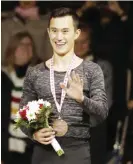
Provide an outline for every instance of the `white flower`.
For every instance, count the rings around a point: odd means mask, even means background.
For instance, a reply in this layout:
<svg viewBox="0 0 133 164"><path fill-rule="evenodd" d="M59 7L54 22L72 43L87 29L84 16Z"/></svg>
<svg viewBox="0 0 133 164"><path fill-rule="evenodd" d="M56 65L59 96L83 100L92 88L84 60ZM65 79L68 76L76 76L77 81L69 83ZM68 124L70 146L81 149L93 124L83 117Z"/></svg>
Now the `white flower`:
<svg viewBox="0 0 133 164"><path fill-rule="evenodd" d="M37 101L30 101L32 102L28 102L29 111L32 113L39 113L40 107L39 109L39 105Z"/></svg>
<svg viewBox="0 0 133 164"><path fill-rule="evenodd" d="M44 105L47 107L51 107L51 105L48 101L44 101Z"/></svg>
<svg viewBox="0 0 133 164"><path fill-rule="evenodd" d="M17 122L21 119L21 117L19 113L19 111L18 111L15 116L16 116L14 121ZM20 110L22 110L21 108Z"/></svg>
<svg viewBox="0 0 133 164"><path fill-rule="evenodd" d="M16 119L20 119L21 117L19 111L16 113Z"/></svg>
<svg viewBox="0 0 133 164"><path fill-rule="evenodd" d="M44 103L43 99L39 99L38 102L38 104L43 104L44 106Z"/></svg>
<svg viewBox="0 0 133 164"><path fill-rule="evenodd" d="M28 120L28 121L35 120L36 119L36 115L35 112L34 112L31 110L27 110L26 112L26 116Z"/></svg>

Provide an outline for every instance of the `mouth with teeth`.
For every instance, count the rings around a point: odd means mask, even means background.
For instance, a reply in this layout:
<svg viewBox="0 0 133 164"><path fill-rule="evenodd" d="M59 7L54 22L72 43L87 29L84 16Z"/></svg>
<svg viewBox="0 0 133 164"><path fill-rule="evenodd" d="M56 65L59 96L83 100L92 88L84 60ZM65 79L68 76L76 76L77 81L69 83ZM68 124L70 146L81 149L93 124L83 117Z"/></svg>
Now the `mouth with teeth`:
<svg viewBox="0 0 133 164"><path fill-rule="evenodd" d="M56 47L59 48L64 48L62 47L66 45L66 43L61 43L55 42Z"/></svg>

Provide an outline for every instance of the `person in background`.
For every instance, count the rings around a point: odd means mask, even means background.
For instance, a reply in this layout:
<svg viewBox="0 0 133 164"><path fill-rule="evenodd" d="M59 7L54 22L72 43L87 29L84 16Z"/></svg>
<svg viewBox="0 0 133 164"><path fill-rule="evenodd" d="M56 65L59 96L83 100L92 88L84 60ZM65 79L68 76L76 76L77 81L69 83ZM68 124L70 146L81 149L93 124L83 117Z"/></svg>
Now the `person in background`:
<svg viewBox="0 0 133 164"><path fill-rule="evenodd" d="M92 46L92 30L89 25L85 22L80 21L79 27L81 30L80 36L76 39L75 44L75 54L79 57L89 62L90 61L96 62L101 68L103 72L104 76L106 92L108 101L109 108L111 108L112 103L113 99L112 101L113 79L112 68L111 64L107 61L99 58L93 53ZM105 159L106 147L106 121L96 127L95 121L93 117L90 117L91 121L92 121L91 138L91 148L92 164L103 164Z"/></svg>
<svg viewBox="0 0 133 164"><path fill-rule="evenodd" d="M129 118L128 123L127 132L125 140L124 152L123 161L124 164L133 164L133 38L131 41L129 53L128 67L127 72L127 114Z"/></svg>
<svg viewBox="0 0 133 164"><path fill-rule="evenodd" d="M113 82L113 73L111 64L107 60L103 60L103 59L96 56L97 55L93 53L92 38L93 32L91 28L88 23L81 21L79 25L79 27L81 30L80 36L76 39L75 44L75 54L79 57L85 60L86 61L93 61L97 63L102 69L104 75L105 81L105 85L108 99L108 103L109 107L110 108L112 104L112 98Z"/></svg>
<svg viewBox="0 0 133 164"><path fill-rule="evenodd" d="M52 55L51 46L49 40L47 32L47 28L49 15L49 12L45 13L44 15L40 15L39 8L36 1L21 1L17 2L19 3L17 7L15 8L10 17L2 21L1 26L1 49L2 47L1 54L2 65L5 58L5 53L8 42L11 36L18 32L24 31L28 31L32 37L35 43L36 50L37 54L40 59L45 60L51 57Z"/></svg>
<svg viewBox="0 0 133 164"><path fill-rule="evenodd" d="M30 159L32 152L32 145L30 141L25 134L20 131L20 129L14 131L14 121L16 112L19 110L19 104L22 93L23 84L25 76L27 69L30 64L35 65L35 64L40 62L36 54L35 46L33 40L31 36L28 32L19 32L12 36L11 37L8 43L5 54L5 58L4 63L2 67L1 80L1 89L2 87L1 94L1 103L2 133L1 138L2 136L2 151L1 149L2 155L2 160L4 164L22 164L20 163L30 164Z"/></svg>

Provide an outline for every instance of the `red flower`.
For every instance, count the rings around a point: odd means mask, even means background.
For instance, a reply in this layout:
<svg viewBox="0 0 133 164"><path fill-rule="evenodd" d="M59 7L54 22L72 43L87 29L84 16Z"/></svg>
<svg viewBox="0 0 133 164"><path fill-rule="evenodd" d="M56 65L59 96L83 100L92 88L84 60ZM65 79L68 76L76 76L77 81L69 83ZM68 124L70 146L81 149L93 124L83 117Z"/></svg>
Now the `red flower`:
<svg viewBox="0 0 133 164"><path fill-rule="evenodd" d="M39 108L42 109L43 105L44 104L39 104Z"/></svg>
<svg viewBox="0 0 133 164"><path fill-rule="evenodd" d="M26 109L19 111L19 113L22 119L27 120L26 113Z"/></svg>
<svg viewBox="0 0 133 164"><path fill-rule="evenodd" d="M29 106L25 106L24 110L29 110Z"/></svg>

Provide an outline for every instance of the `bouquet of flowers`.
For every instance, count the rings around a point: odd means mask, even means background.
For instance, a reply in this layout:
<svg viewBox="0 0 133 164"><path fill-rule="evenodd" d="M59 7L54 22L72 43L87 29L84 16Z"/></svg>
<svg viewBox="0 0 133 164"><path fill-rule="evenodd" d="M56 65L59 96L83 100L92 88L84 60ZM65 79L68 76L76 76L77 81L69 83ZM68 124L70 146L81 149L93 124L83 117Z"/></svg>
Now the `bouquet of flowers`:
<svg viewBox="0 0 133 164"><path fill-rule="evenodd" d="M29 103L17 112L15 120L16 124L15 125L15 129L20 128L22 126L27 128L31 128L35 130L37 130L43 128L48 128L49 126L48 119L50 114L52 110L51 104L47 101L43 101L42 99L37 100L39 101L35 101L27 102ZM56 139L54 137L51 144L56 152L57 152L58 156L60 156L64 154L64 152L63 150Z"/></svg>

